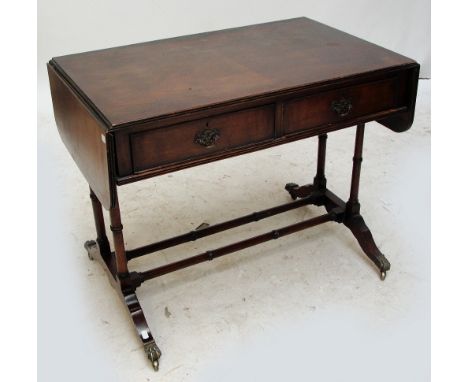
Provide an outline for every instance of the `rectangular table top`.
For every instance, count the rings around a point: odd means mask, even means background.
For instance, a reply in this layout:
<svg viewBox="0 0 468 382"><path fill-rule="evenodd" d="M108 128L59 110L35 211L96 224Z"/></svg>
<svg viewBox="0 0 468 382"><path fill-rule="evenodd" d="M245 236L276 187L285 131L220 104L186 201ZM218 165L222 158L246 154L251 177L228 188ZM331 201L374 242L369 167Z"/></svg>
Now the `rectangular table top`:
<svg viewBox="0 0 468 382"><path fill-rule="evenodd" d="M232 101L269 94L279 93L289 90L396 67L416 64L413 60L315 21L305 18L292 19L131 45L53 58L51 63L99 115L110 128L116 128L136 122L211 107Z"/></svg>

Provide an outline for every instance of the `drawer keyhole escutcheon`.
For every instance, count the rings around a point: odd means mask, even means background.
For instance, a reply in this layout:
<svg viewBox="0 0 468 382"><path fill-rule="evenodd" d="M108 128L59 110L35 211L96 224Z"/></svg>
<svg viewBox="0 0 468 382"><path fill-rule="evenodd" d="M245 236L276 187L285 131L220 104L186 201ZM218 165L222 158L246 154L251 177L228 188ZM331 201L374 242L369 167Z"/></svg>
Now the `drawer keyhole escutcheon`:
<svg viewBox="0 0 468 382"><path fill-rule="evenodd" d="M338 100L334 100L331 104L331 109L337 114L341 117L347 116L350 112L352 108L352 105L351 100L344 97L342 97Z"/></svg>
<svg viewBox="0 0 468 382"><path fill-rule="evenodd" d="M205 147L208 148L213 147L218 139L220 138L220 133L218 129L210 128L208 128L198 132L195 137L194 140L195 143Z"/></svg>

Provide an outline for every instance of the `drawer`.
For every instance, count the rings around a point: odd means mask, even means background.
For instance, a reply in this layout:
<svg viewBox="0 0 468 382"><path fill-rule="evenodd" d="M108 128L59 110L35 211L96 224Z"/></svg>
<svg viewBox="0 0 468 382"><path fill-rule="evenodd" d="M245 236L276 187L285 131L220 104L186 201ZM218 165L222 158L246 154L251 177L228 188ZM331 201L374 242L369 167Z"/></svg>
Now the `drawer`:
<svg viewBox="0 0 468 382"><path fill-rule="evenodd" d="M284 106L284 127L285 133L307 129L333 123L350 120L367 115L369 115L401 106L402 100L400 88L401 77L395 75L395 77L383 80L318 93L304 98L294 99L286 102Z"/></svg>
<svg viewBox="0 0 468 382"><path fill-rule="evenodd" d="M134 172L139 172L167 164L210 155L234 148L248 145L257 142L274 138L274 121L275 113L274 104L241 111L223 114L211 117L141 132L130 135L130 146Z"/></svg>

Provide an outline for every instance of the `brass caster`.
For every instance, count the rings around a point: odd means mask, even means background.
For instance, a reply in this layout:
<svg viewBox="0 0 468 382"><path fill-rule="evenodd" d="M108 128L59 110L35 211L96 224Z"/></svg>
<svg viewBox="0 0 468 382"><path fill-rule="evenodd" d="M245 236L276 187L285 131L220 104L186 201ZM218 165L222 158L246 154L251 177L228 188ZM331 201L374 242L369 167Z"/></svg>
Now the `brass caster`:
<svg viewBox="0 0 468 382"><path fill-rule="evenodd" d="M92 240L89 240L84 243L84 248L86 249L88 256L88 257L92 262L94 259L94 257L92 255L92 251L94 251L96 249L97 245L96 241Z"/></svg>
<svg viewBox="0 0 468 382"><path fill-rule="evenodd" d="M148 358L152 364L155 371L159 371L159 359L161 355L161 351L160 350L155 343L156 342L149 342L151 343L144 344L144 350Z"/></svg>
<svg viewBox="0 0 468 382"><path fill-rule="evenodd" d="M386 271L381 271L380 276L380 278L383 282L386 278Z"/></svg>

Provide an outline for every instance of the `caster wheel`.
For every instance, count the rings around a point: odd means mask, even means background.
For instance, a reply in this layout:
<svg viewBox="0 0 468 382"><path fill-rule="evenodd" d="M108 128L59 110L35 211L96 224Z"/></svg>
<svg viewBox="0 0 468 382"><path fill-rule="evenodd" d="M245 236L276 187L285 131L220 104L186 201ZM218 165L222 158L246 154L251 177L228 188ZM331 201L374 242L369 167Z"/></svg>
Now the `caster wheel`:
<svg viewBox="0 0 468 382"><path fill-rule="evenodd" d="M144 344L144 350L153 367L155 371L159 371L159 360L161 356L161 352L155 343L153 341L146 344Z"/></svg>
<svg viewBox="0 0 468 382"><path fill-rule="evenodd" d="M386 271L381 271L380 276L380 278L383 282L386 278Z"/></svg>

